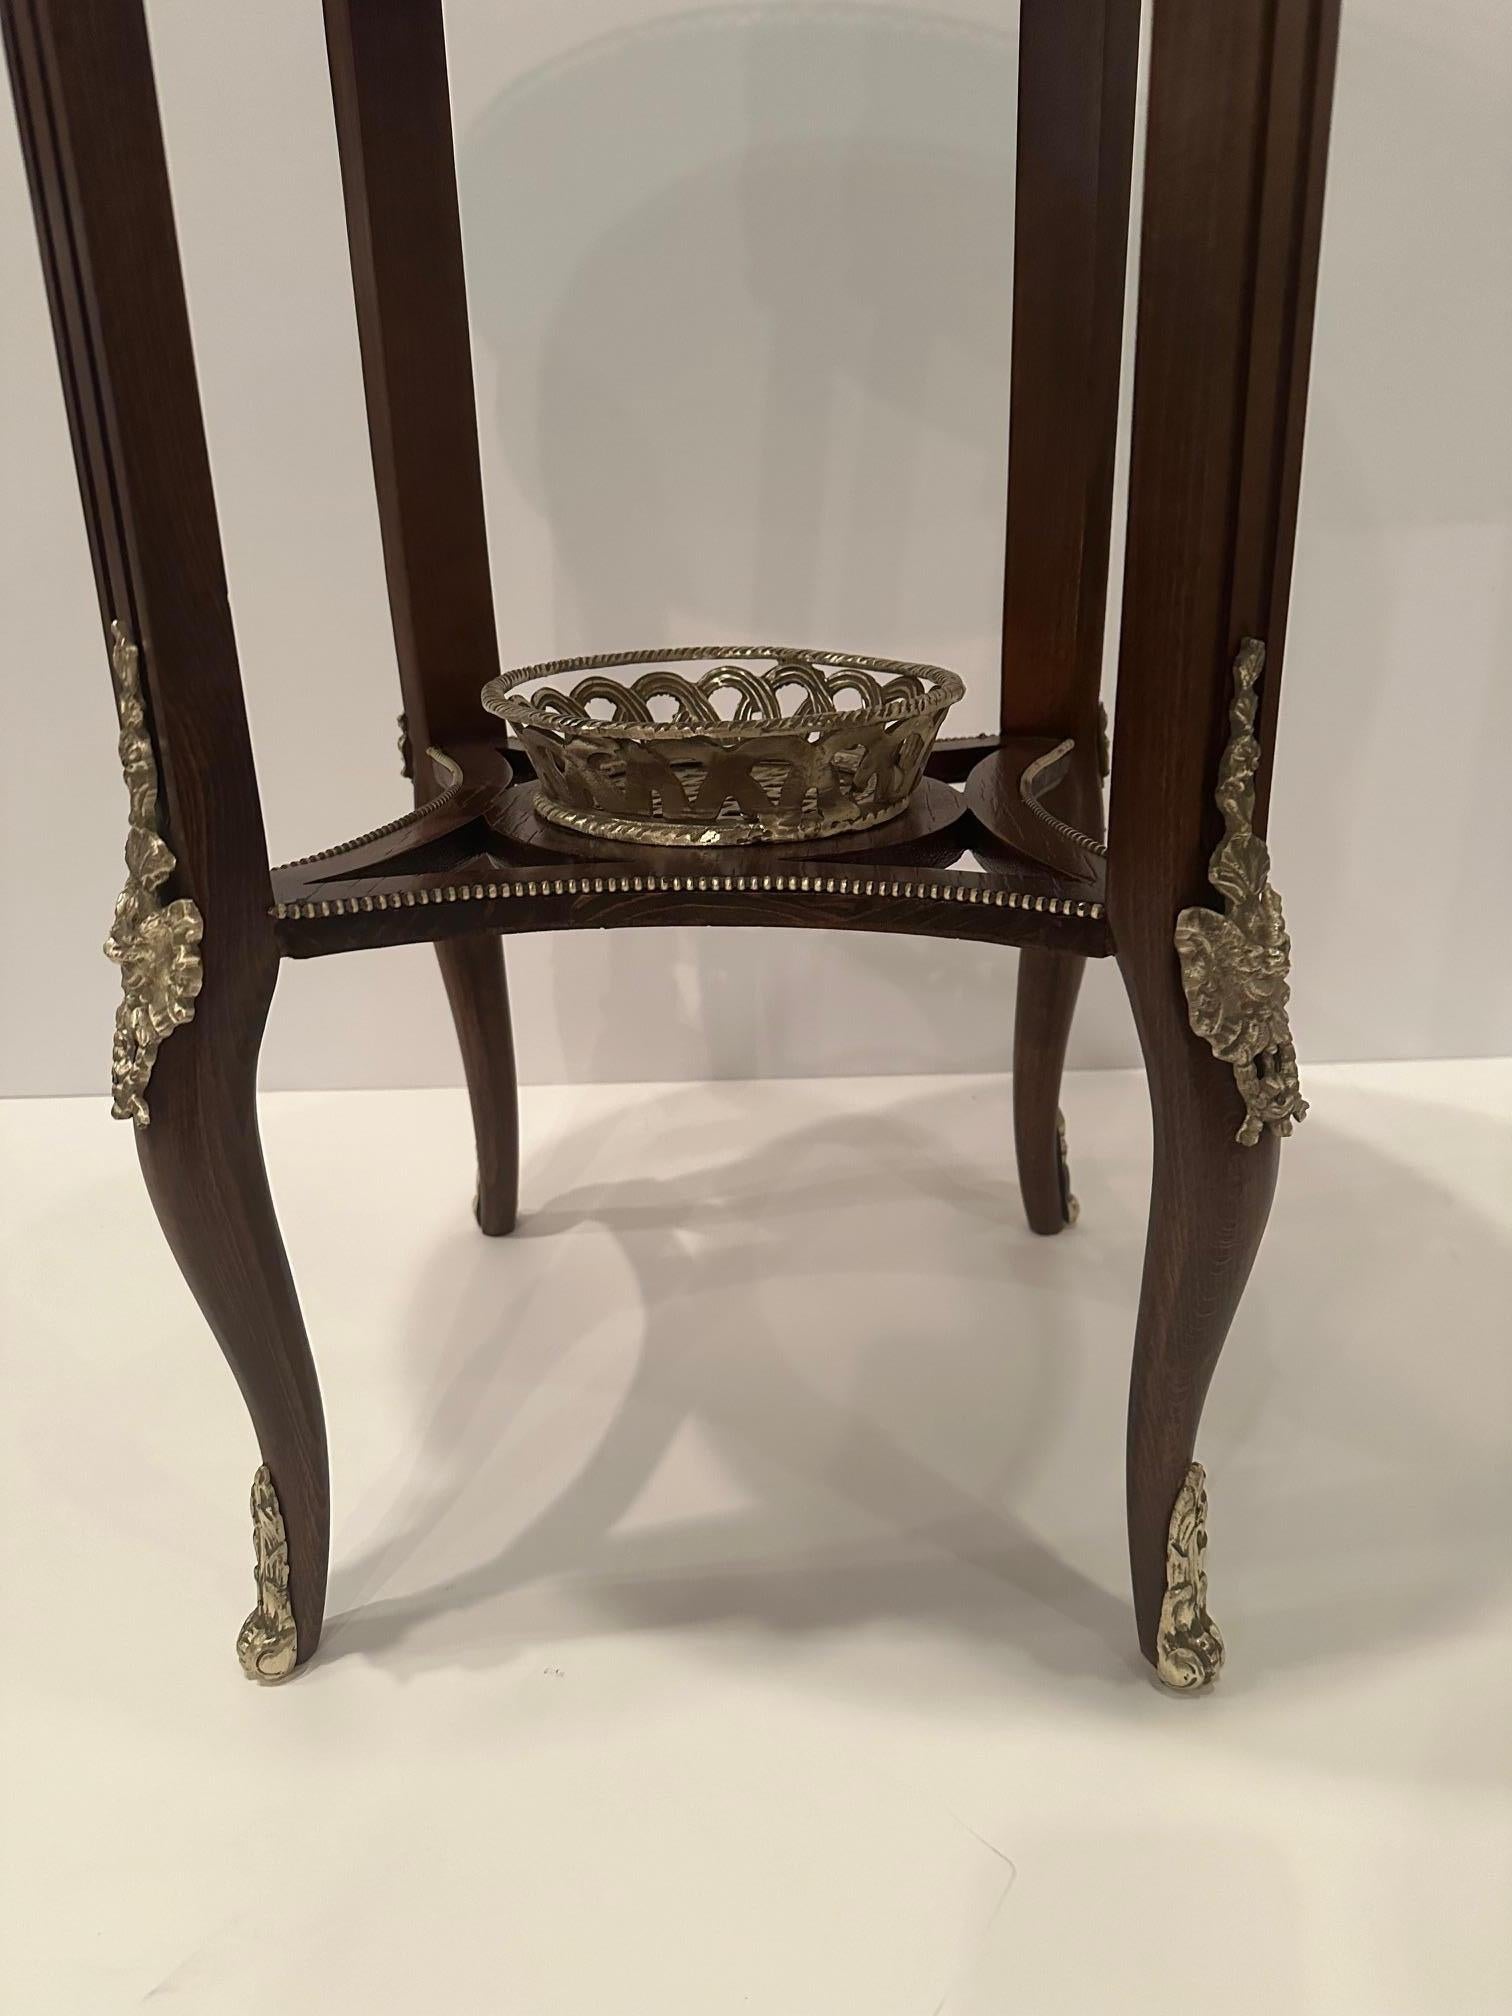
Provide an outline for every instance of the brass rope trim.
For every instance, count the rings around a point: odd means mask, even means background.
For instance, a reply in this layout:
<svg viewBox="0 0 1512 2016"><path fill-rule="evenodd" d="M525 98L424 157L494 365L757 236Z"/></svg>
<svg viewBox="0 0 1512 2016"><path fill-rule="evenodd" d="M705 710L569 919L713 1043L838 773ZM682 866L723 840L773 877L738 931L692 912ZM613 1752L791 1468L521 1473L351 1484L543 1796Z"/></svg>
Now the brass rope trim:
<svg viewBox="0 0 1512 2016"><path fill-rule="evenodd" d="M1046 769L1072 754L1076 746L1074 739L1067 739L1028 765L1020 777L1020 798L1026 809L1044 824L1053 829L1085 851L1102 859L1107 859L1108 849L1106 842L1087 834L1047 809L1033 793L1033 787Z"/></svg>
<svg viewBox="0 0 1512 2016"><path fill-rule="evenodd" d="M528 681L560 678L572 673L601 673L642 665L654 668L695 661L711 664L716 678L745 663L771 660L777 672L808 673L822 688L829 672L838 690L864 690L860 683L843 678L842 674L886 675L890 681L928 682L929 691L870 702L859 708L820 707L789 722L806 733L859 726L874 717L896 723L938 710L941 715L965 696L964 684L957 673L929 664L805 647L762 645L692 645L584 655L556 659L498 674L483 688L484 709L510 722L555 731L562 718L552 703L575 702L578 694L523 695L516 690ZM569 715L571 726L603 733L611 740L678 741L699 725L706 725L724 741L766 737L779 722L777 714L738 714L734 720L703 719L697 688L677 674L668 681L687 709L676 720L610 721ZM638 692L615 683L620 702L634 705ZM584 686L603 686L606 682L589 679Z"/></svg>
<svg viewBox="0 0 1512 2016"><path fill-rule="evenodd" d="M378 827L335 845L289 861L273 871L277 873L346 855L372 843L396 834L446 806L462 787L460 777L423 805L413 808L399 817Z"/></svg>
<svg viewBox="0 0 1512 2016"><path fill-rule="evenodd" d="M312 920L458 902L642 894L807 894L898 898L1013 910L1097 921L1105 915L1100 903L971 885L933 883L912 887L893 885L884 877L845 875L668 875L612 873L510 882L464 883L366 895L303 900L275 903L270 914L279 921Z"/></svg>

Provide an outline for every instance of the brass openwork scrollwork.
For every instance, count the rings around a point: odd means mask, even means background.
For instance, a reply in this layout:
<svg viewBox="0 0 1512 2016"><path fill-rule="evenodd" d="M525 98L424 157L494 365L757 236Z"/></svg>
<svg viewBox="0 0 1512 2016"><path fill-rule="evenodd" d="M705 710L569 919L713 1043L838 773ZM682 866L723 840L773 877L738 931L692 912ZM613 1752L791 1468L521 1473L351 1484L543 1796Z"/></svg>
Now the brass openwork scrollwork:
<svg viewBox="0 0 1512 2016"><path fill-rule="evenodd" d="M1205 1473L1201 1465L1191 1464L1173 1509L1168 1536L1166 1560L1166 1587L1158 1628L1156 1671L1163 1684L1178 1691L1194 1691L1211 1685L1222 1667L1225 1650L1221 1636L1208 1611L1205 1561L1207 1505Z"/></svg>
<svg viewBox="0 0 1512 2016"><path fill-rule="evenodd" d="M289 1595L290 1568L287 1539L279 1501L269 1468L264 1464L255 1473L251 1493L257 1602L238 1634L237 1653L247 1677L262 1684L275 1684L290 1677L297 1663L297 1631Z"/></svg>
<svg viewBox="0 0 1512 2016"><path fill-rule="evenodd" d="M1226 914L1200 905L1183 910L1177 919L1175 939L1192 1028L1233 1071L1246 1113L1236 1138L1244 1146L1256 1145L1266 1129L1285 1137L1307 1114L1288 1017L1290 948L1280 897L1269 881L1270 861L1266 843L1254 832L1255 776L1261 752L1256 735L1257 687L1265 665L1265 645L1246 639L1235 663L1229 739L1221 763L1216 796L1226 831L1209 864L1209 880L1225 899Z"/></svg>
<svg viewBox="0 0 1512 2016"><path fill-rule="evenodd" d="M902 813L918 784L944 715L965 690L955 674L934 667L846 655L756 647L681 647L566 660L507 673L484 688L484 705L516 729L540 779L535 810L553 823L603 839L655 846L722 846L813 839L873 827ZM671 668L696 660L708 668L692 677ZM637 665L652 668L629 680L609 675ZM581 674L568 691L550 682Z"/></svg>
<svg viewBox="0 0 1512 2016"><path fill-rule="evenodd" d="M176 866L176 858L160 835L157 820L158 776L154 749L147 729L138 651L118 621L111 624L111 659L120 722L119 755L129 797L129 824L125 852L127 878L104 949L107 957L121 969L122 999L117 1009L112 1057L113 1115L144 1128L150 1123L146 1092L159 1050L169 1033L191 1020L203 982L201 913L190 898L164 903L158 893Z"/></svg>

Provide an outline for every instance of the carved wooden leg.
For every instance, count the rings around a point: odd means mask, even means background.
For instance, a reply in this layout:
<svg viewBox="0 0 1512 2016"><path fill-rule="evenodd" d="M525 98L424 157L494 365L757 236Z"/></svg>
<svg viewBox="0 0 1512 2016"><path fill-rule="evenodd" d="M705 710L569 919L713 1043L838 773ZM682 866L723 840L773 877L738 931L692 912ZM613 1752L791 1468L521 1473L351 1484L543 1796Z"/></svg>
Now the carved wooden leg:
<svg viewBox="0 0 1512 2016"><path fill-rule="evenodd" d="M258 1604L237 1645L245 1667L255 1680L282 1679L314 1653L322 1630L329 1547L329 1490L325 1429L317 1376L269 1191L256 1121L256 1065L274 971L259 973L248 986L217 985L213 954L207 962L207 984L193 1023L172 1033L155 1061L148 1096L149 1124L137 1130L140 1159L155 1210L180 1267L231 1367L249 1410L263 1459L253 1492Z"/></svg>
<svg viewBox="0 0 1512 2016"><path fill-rule="evenodd" d="M1061 1080L1073 1014L1085 966L1083 957L1025 948L1020 951L1013 1067L1013 1089L1015 1144L1022 1197L1031 1230L1043 1235L1055 1234L1076 1221L1079 1207L1070 1187L1063 1118L1059 1109Z"/></svg>
<svg viewBox="0 0 1512 2016"><path fill-rule="evenodd" d="M1141 980L1134 960L1123 962L1146 1061L1154 1123L1154 1166L1150 1217L1134 1352L1128 1431L1128 1514L1133 1591L1141 1649L1163 1679L1177 1688L1201 1687L1217 1676L1223 1644L1206 1613L1203 1478L1191 1461L1204 1398L1266 1226L1277 1174L1279 1141L1268 1129L1252 1147L1235 1139L1246 1112L1232 1072L1191 1032L1174 950L1165 968Z"/></svg>
<svg viewBox="0 0 1512 2016"><path fill-rule="evenodd" d="M480 1229L491 1237L511 1233L517 1219L519 1160L517 1081L502 940L494 934L477 934L438 942L436 949L458 1036L469 1091L477 1149L478 1179L475 1210Z"/></svg>

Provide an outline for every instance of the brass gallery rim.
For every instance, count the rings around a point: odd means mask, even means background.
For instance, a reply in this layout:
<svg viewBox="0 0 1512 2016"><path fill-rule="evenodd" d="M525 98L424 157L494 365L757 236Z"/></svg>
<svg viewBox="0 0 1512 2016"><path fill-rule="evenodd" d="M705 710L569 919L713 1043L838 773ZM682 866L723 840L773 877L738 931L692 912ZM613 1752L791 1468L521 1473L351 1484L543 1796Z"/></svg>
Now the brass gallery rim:
<svg viewBox="0 0 1512 2016"><path fill-rule="evenodd" d="M789 669L795 680L808 670L860 676L834 683L823 707L785 715L779 700L769 711L720 720L711 707L701 725L716 726L719 739L760 735L782 718L811 730L908 718L937 709L941 714L964 697L964 684L956 673L930 664L803 648L716 645L671 647L565 658L504 672L483 687L483 703L488 712L517 726L532 726L553 732L570 722L592 727L596 734L639 742L687 736L690 723L685 720L656 721L642 702L655 694L636 691L649 685L645 679L626 685L609 677L594 678L615 668L705 662L715 671L765 660L773 670L761 682L771 688L774 674ZM578 673L589 675L570 694L518 692L528 682L559 679ZM602 697L631 709L629 718L597 719L586 714L586 702L597 696L590 688L603 688ZM828 703L849 684L862 693L869 687L882 689L860 706L841 708ZM683 700L682 688L709 687L706 697L712 698L711 674L699 683L673 675L666 683L669 696ZM884 700L882 682L919 682L909 694L899 691Z"/></svg>
<svg viewBox="0 0 1512 2016"><path fill-rule="evenodd" d="M945 714L965 692L959 676L941 667L854 654L750 645L673 647L560 659L507 672L483 688L483 706L516 730L538 773L538 813L552 822L607 839L659 846L714 846L821 838L877 825L902 813L918 785Z"/></svg>

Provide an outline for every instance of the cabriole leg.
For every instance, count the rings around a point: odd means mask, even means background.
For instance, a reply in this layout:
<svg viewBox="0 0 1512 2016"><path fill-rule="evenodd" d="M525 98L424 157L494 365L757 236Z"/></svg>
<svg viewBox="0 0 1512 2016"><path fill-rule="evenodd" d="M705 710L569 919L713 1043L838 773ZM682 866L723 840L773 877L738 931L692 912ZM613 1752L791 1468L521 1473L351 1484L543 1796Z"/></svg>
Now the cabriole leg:
<svg viewBox="0 0 1512 2016"><path fill-rule="evenodd" d="M1141 1650L1167 1684L1180 1689L1202 1688L1215 1679L1223 1658L1222 1641L1207 1614L1204 1560L1206 1495L1192 1458L1204 1399L1268 1220L1278 1167L1279 1139L1267 1129L1255 1145L1241 1145L1235 1133L1245 1114L1232 1074L1192 1034L1173 956L1168 978L1153 997L1125 967L1145 1055L1154 1119L1154 1162L1150 1217L1134 1349L1128 1429L1128 1520L1133 1591Z"/></svg>
<svg viewBox="0 0 1512 2016"><path fill-rule="evenodd" d="M1061 1080L1072 1021L1086 959L1027 947L1020 951L1012 1081L1016 1156L1022 1196L1030 1228L1041 1235L1054 1235L1076 1221L1079 1208L1071 1189L1063 1118L1059 1107Z"/></svg>
<svg viewBox="0 0 1512 2016"><path fill-rule="evenodd" d="M514 1230L518 1206L519 1148L517 1079L502 941L493 934L478 934L437 942L436 950L458 1036L470 1098L477 1152L478 1180L475 1210L480 1229L489 1236L502 1236Z"/></svg>
<svg viewBox="0 0 1512 2016"><path fill-rule="evenodd" d="M1134 1589L1142 1647L1164 1681L1182 1690L1206 1686L1218 1673L1224 1647L1206 1612L1204 1475L1191 1459L1202 1402L1266 1226L1277 1174L1279 1143L1306 1116L1288 1015L1290 944L1265 842L1255 831L1258 689L1267 657L1262 644L1247 638L1235 660L1227 742L1215 793L1225 832L1209 863L1209 883L1223 905L1194 904L1179 911L1168 943L1131 929L1121 942L1120 958L1144 1052L1154 1113L1154 1169L1152 1203L1134 1358L1129 1430L1129 1520Z"/></svg>
<svg viewBox="0 0 1512 2016"><path fill-rule="evenodd" d="M325 1426L316 1372L269 1190L256 1120L256 1063L273 977L252 993L216 991L213 961L193 1023L173 1033L156 1058L147 1099L149 1123L136 1129L140 1159L153 1205L173 1253L242 1390L262 1454L252 1501L258 1601L238 1640L238 1653L249 1676L263 1682L283 1679L315 1653L322 1629L329 1549L329 1487Z"/></svg>

